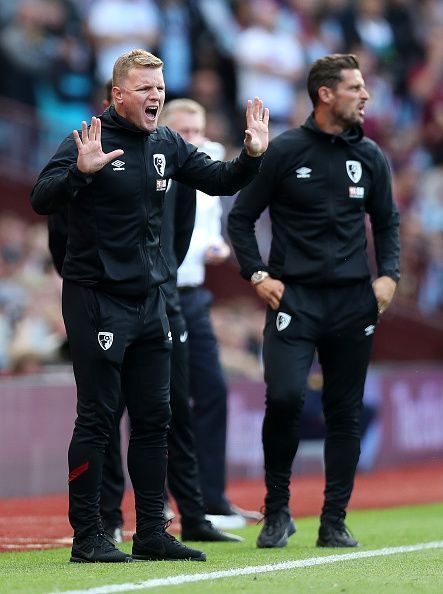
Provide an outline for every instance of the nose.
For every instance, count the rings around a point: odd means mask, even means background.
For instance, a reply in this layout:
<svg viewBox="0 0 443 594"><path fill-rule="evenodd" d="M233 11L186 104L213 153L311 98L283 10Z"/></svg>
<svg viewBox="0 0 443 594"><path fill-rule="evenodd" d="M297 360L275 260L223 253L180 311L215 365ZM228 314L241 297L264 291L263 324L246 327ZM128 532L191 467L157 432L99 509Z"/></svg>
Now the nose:
<svg viewBox="0 0 443 594"><path fill-rule="evenodd" d="M370 98L370 95L366 88L362 88L362 94L361 92L362 98L362 99L366 101L367 100Z"/></svg>
<svg viewBox="0 0 443 594"><path fill-rule="evenodd" d="M154 87L150 89L149 95L149 99L152 100L158 100L160 97L160 93L157 87Z"/></svg>

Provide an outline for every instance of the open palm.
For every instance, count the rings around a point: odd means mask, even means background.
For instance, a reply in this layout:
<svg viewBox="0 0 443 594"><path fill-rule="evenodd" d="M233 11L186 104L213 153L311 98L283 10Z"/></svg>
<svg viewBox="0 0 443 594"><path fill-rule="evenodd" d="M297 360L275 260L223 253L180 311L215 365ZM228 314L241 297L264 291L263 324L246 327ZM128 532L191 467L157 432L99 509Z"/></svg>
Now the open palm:
<svg viewBox="0 0 443 594"><path fill-rule="evenodd" d="M103 153L101 142L101 120L96 117L92 117L90 127L88 128L86 121L82 121L81 138L77 130L73 130L73 135L78 151L77 166L79 170L84 173L94 173L100 170L107 164L124 153L123 149L117 149L108 153Z"/></svg>

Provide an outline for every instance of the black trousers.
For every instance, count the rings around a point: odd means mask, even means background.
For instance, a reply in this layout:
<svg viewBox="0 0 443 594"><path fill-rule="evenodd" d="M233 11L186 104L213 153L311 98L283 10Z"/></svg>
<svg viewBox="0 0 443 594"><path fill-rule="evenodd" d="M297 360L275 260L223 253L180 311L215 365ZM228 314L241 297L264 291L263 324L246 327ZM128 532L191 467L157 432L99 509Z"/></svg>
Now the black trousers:
<svg viewBox="0 0 443 594"><path fill-rule="evenodd" d="M324 381L322 400L326 429L324 452L325 468L325 486L322 520L336 521L344 518L353 487L355 473L360 453L360 423L364 386L378 313L377 303L370 282L361 282L347 287L313 287L287 284L278 311L268 309L264 333L264 346L263 351L266 388L266 406L262 434L264 452L266 492L265 503L267 513L288 505L291 469L299 445L300 423L307 377L317 349Z"/></svg>
<svg viewBox="0 0 443 594"><path fill-rule="evenodd" d="M219 348L210 317L210 306L212 302L212 294L204 287L194 287L180 291L180 303L189 333L189 356L190 394L193 405L193 419L201 488L206 509L227 507L227 501L225 496L226 478L227 394L227 384L219 355Z"/></svg>
<svg viewBox="0 0 443 594"><path fill-rule="evenodd" d="M94 534L100 524L100 495L103 461L123 392L131 423L131 432L128 451L128 468L135 494L136 518L136 530L142 537L163 523L163 492L167 461L167 432L170 420L169 387L171 340L163 295L159 289L141 301L118 297L65 281L63 287L63 313L77 388L77 416L68 455L69 471L69 519L76 537Z"/></svg>
<svg viewBox="0 0 443 594"><path fill-rule="evenodd" d="M204 519L205 511L199 480L199 475L192 421L192 414L189 393L188 334L185 321L181 314L175 313L168 316L172 337L170 399L172 415L168 437L168 456L167 479L169 490L176 502L181 518L182 526L193 525ZM120 420L124 410L124 398L118 412L115 428L112 434L104 464L101 497L101 513L105 527L114 528L123 524L121 505L124 492L124 477L122 469L120 449Z"/></svg>

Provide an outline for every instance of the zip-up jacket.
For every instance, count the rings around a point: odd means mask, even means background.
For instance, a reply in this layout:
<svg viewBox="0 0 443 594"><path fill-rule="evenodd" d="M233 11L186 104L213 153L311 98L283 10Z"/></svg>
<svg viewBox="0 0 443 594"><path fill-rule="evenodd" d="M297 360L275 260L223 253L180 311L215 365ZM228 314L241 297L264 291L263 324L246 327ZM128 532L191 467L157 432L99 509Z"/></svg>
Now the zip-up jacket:
<svg viewBox="0 0 443 594"><path fill-rule="evenodd" d="M165 199L162 227L160 236L162 252L167 262L170 273L169 280L161 285L166 301L166 310L168 314L176 314L181 311L180 300L176 284L178 267L182 264L189 247L194 227L196 207L196 191L186 185L173 182L168 184ZM62 276L62 268L65 257L68 238L68 218L66 208L48 216L48 245L54 265L58 273Z"/></svg>
<svg viewBox="0 0 443 594"><path fill-rule="evenodd" d="M244 149L235 160L227 162L215 161L167 127L160 127L153 133L141 131L116 113L112 105L100 117L102 124L102 146L105 153L121 148L125 153L94 174L85 174L79 171L76 164L78 152L72 134L66 138L41 173L31 193L31 204L38 214L51 214L68 206L68 241L62 272L64 278L83 285L116 294L142 297L169 278L169 269L161 252L159 239L165 193L170 178L212 195L230 195L249 183L259 170L262 159L248 156Z"/></svg>
<svg viewBox="0 0 443 594"><path fill-rule="evenodd" d="M376 143L365 137L360 127L354 127L339 135L328 134L318 129L312 114L301 127L284 132L271 142L265 155L260 173L239 195L228 217L228 231L244 278L248 280L255 271L264 270L283 281L314 285L344 285L370 278L365 223L365 213L369 214L373 235L378 275L399 280L399 215L392 198L390 169L382 152ZM268 265L264 264L258 248L254 230L255 222L268 206L272 227L272 240Z"/></svg>

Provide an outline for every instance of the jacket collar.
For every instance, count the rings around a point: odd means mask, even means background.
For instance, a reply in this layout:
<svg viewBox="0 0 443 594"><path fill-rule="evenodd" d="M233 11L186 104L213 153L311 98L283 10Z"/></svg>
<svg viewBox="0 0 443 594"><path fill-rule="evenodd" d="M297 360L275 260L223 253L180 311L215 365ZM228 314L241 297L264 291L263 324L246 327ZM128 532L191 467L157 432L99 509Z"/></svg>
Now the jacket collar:
<svg viewBox="0 0 443 594"><path fill-rule="evenodd" d="M332 134L325 132L319 128L315 121L314 114L313 111L302 126L302 128L306 129L318 135L330 138L334 137L340 139L347 144L354 144L360 141L364 137L364 133L362 127L357 125L352 127L345 130L340 134Z"/></svg>
<svg viewBox="0 0 443 594"><path fill-rule="evenodd" d="M118 114L114 106L110 105L102 114L100 117L103 123L111 126L120 128L130 133L140 135L148 135L156 133L154 132L150 133L140 129L131 123L126 119Z"/></svg>

